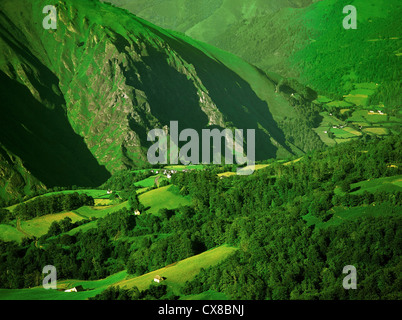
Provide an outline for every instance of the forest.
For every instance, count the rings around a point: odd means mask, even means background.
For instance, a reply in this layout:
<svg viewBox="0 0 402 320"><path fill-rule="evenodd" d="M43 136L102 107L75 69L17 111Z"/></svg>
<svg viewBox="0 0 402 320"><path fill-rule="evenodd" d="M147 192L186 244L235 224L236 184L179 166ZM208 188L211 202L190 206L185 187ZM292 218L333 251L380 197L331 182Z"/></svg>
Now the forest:
<svg viewBox="0 0 402 320"><path fill-rule="evenodd" d="M133 277L149 272L223 244L228 244L240 248L234 254L220 264L201 271L193 280L187 282L183 289L183 295L195 294L210 290L221 292L234 299L401 299L401 192L380 190L355 194L351 184L364 180L395 176L402 172L398 166L389 165L401 163L402 141L401 136L391 135L384 138L362 139L319 151L313 151L291 165L275 162L249 176L231 176L222 179L216 175L222 168L209 166L202 170L174 174L171 181L182 195L192 195L193 205L170 210L161 209L158 214L144 213L136 217L133 212L138 204L138 197L130 190L131 206L97 220L97 227L84 232L80 231L72 235L65 233L74 226L67 220L50 228L48 234L38 239L26 239L20 244L13 242L0 242L0 288L23 288L40 284L42 265L51 264L56 266L59 278L99 279L125 269ZM142 293L135 289L128 291L114 287L100 295L95 299L134 299L175 298L161 287ZM359 290L344 290L342 286L342 268L347 265L357 266ZM336 223L334 213L337 209L370 208L375 207L377 214L363 215ZM321 223L309 223L305 217L313 217Z"/></svg>
<svg viewBox="0 0 402 320"><path fill-rule="evenodd" d="M39 197L23 203L19 204L13 211L13 215L23 220L26 220L48 214L58 213L64 211L68 211L76 209L86 205L89 206L94 206L94 199L90 196L84 193L79 194L78 191L70 194L56 194L43 197Z"/></svg>

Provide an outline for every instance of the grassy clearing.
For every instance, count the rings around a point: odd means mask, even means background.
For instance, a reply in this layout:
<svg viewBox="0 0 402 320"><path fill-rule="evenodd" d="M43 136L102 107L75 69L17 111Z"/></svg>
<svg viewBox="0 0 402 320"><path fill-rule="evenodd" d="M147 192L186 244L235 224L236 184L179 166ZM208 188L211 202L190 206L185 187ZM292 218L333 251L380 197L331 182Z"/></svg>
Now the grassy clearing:
<svg viewBox="0 0 402 320"><path fill-rule="evenodd" d="M402 191L402 174L397 176L389 177L382 178L372 179L365 181L358 182L351 185L352 194L361 194L365 191L372 193L378 191L388 191L386 192L395 191Z"/></svg>
<svg viewBox="0 0 402 320"><path fill-rule="evenodd" d="M368 114L368 111L366 110L357 110L352 113L352 114L348 119L349 121L356 122L362 122L366 123L367 121L368 120L364 117Z"/></svg>
<svg viewBox="0 0 402 320"><path fill-rule="evenodd" d="M115 286L119 285L121 287L130 288L136 285L141 290L147 289L153 282L154 277L157 275L167 278L164 282L175 294L180 295L180 288L184 285L186 281L193 279L196 274L198 274L201 268L206 268L217 264L225 259L230 255L235 252L236 248L225 245L219 247L212 249L195 256L182 260L175 264L151 272L138 277L126 280L123 280L114 284Z"/></svg>
<svg viewBox="0 0 402 320"><path fill-rule="evenodd" d="M342 139L346 139L355 137L355 134L353 134L343 129L333 128L332 129L331 127L330 132L333 132L335 134L336 138Z"/></svg>
<svg viewBox="0 0 402 320"><path fill-rule="evenodd" d="M191 205L191 197L184 197L178 194L175 189L176 187L172 185L168 185L160 188L149 191L139 195L139 201L147 208L147 212L156 214L159 210L163 208L170 209L174 209L180 207L180 206Z"/></svg>
<svg viewBox="0 0 402 320"><path fill-rule="evenodd" d="M144 188L151 187L154 185L155 181L155 179L159 176L157 175L153 176L151 176L143 180L139 181L133 184L135 185L135 186Z"/></svg>
<svg viewBox="0 0 402 320"><path fill-rule="evenodd" d="M381 123L387 121L387 116L386 114L370 113L366 113L368 114L364 117L366 118L368 122L375 123Z"/></svg>
<svg viewBox="0 0 402 320"><path fill-rule="evenodd" d="M320 103L328 103L332 101L333 100L325 96L319 95L318 96L316 100Z"/></svg>
<svg viewBox="0 0 402 320"><path fill-rule="evenodd" d="M176 171L190 170L194 169L195 170L200 170L204 169L205 165L199 164L197 165L171 165L164 167L165 169L170 170L178 170Z"/></svg>
<svg viewBox="0 0 402 320"><path fill-rule="evenodd" d="M57 286L58 290L53 290L51 289L47 290L42 287L38 287L26 289L0 289L0 300L85 300L100 293L109 286L124 279L127 275L126 271L121 271L104 279L92 281L72 280L68 280L58 281ZM76 292L67 293L62 290L80 285L88 291L79 292L75 293Z"/></svg>
<svg viewBox="0 0 402 320"><path fill-rule="evenodd" d="M141 290L148 288L157 274L166 277L165 283L172 289L174 293L180 295L180 288L184 285L185 281L190 280L203 268L215 265L225 259L237 249L224 245L183 260L173 265L168 266L135 278L127 279L128 276L126 271L122 271L112 275L104 279L90 281L70 279L58 281L57 286L58 290L46 290L41 286L33 288L21 289L0 289L0 300L85 300L100 293L111 285L129 288L136 286ZM194 295L183 298L188 299L211 299L224 300L228 298L224 295L214 291L208 291L198 295ZM86 291L74 293L75 292L67 293L63 290L81 285Z"/></svg>
<svg viewBox="0 0 402 320"><path fill-rule="evenodd" d="M21 242L21 240L26 236L21 232L19 231L14 227L10 225L2 224L0 224L0 239L4 241L15 241L19 243Z"/></svg>
<svg viewBox="0 0 402 320"><path fill-rule="evenodd" d="M41 196L46 196L58 194L65 194L76 193L80 194L84 193L94 198L95 199L105 199L109 198L110 195L107 194L107 190L89 189L81 189L77 190L68 190L53 192L47 193Z"/></svg>
<svg viewBox="0 0 402 320"><path fill-rule="evenodd" d="M370 134L381 135L387 135L389 134L389 130L387 128L377 127L373 127L369 128L364 128L363 131Z"/></svg>
<svg viewBox="0 0 402 320"><path fill-rule="evenodd" d="M385 203L377 205L373 204L368 206L352 207L353 208L341 207L337 207L333 208L328 212L333 214L332 218L326 222L322 222L322 220L309 214L308 214L302 218L307 222L308 225L314 225L318 228L325 228L338 225L352 221L361 217L368 217L366 216L376 217L384 215L395 215L395 211L396 209Z"/></svg>
<svg viewBox="0 0 402 320"><path fill-rule="evenodd" d="M332 146L336 144L336 142L332 139L329 137L327 132L329 131L328 126L325 127L321 126L320 127L313 129L324 143L329 146Z"/></svg>
<svg viewBox="0 0 402 320"><path fill-rule="evenodd" d="M94 199L95 205L96 206L107 206L112 204L112 200L106 199Z"/></svg>
<svg viewBox="0 0 402 320"><path fill-rule="evenodd" d="M199 294L187 296L183 297L183 300L230 300L230 298L223 293L212 290L208 290Z"/></svg>
<svg viewBox="0 0 402 320"><path fill-rule="evenodd" d="M237 172L226 172L218 174L218 177L229 177L237 174L235 173Z"/></svg>
<svg viewBox="0 0 402 320"><path fill-rule="evenodd" d="M227 172L220 173L219 172L218 177L229 177L235 175L237 175L237 172L229 172L229 171ZM256 164L254 167L254 169L255 171L263 169L271 165L269 164Z"/></svg>
<svg viewBox="0 0 402 320"><path fill-rule="evenodd" d="M29 220L25 221L21 221L21 229L26 232L37 237L39 237L47 233L50 226L54 221L59 221L67 217L71 218L73 223L84 218L78 215L73 212L64 212L66 213L50 214L46 215Z"/></svg>
<svg viewBox="0 0 402 320"><path fill-rule="evenodd" d="M66 233L69 234L71 236L72 236L81 231L83 233L91 229L96 228L97 228L97 221L92 221L73 229Z"/></svg>
<svg viewBox="0 0 402 320"><path fill-rule="evenodd" d="M341 100L342 101L333 101L329 103L325 104L329 107L333 107L342 108L350 107L354 104L349 103L345 101Z"/></svg>
<svg viewBox="0 0 402 320"><path fill-rule="evenodd" d="M84 193L88 195L93 197L95 199L108 199L110 195L107 194L107 190L87 189L82 189L78 190L67 190L61 191L51 192L35 197L23 202L25 203L29 202L39 197L44 197L59 194L67 194L76 193L80 194ZM16 207L20 204L19 203L5 208L11 211L13 211L15 207Z"/></svg>
<svg viewBox="0 0 402 320"><path fill-rule="evenodd" d="M350 127L345 127L343 130L353 135L357 136L361 136L362 134L361 132L357 131L357 130Z"/></svg>
<svg viewBox="0 0 402 320"><path fill-rule="evenodd" d="M353 140L353 138L343 138L341 139L335 138L335 142L339 144L342 143L348 142Z"/></svg>
<svg viewBox="0 0 402 320"><path fill-rule="evenodd" d="M78 214L81 216L88 218L88 219L93 217L100 218L104 217L108 214L113 213L124 208L128 208L128 201L126 201L115 205L94 207L84 206L78 209L73 211L73 212Z"/></svg>

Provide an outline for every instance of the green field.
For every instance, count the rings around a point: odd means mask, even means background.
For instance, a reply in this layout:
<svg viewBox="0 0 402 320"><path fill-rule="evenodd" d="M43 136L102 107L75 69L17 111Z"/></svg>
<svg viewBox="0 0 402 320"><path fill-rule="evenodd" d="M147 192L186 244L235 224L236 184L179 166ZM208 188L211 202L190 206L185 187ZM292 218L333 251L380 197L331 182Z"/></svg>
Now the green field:
<svg viewBox="0 0 402 320"><path fill-rule="evenodd" d="M376 205L375 203L368 206L350 207L352 208L340 207L336 207L327 212L334 215L329 221L324 223L320 219L309 214L303 217L309 225L313 224L320 228L323 227L327 227L333 225L337 225L343 222L365 216L377 216L391 214L395 213L392 209L396 210L396 208L390 208L388 204L384 204ZM402 191L402 175L398 175L396 176L372 179L351 184L350 188L351 190L350 194L362 194L366 191L372 193L383 191L387 192ZM340 195L345 194L338 188L335 189L335 194Z"/></svg>
<svg viewBox="0 0 402 320"><path fill-rule="evenodd" d="M134 184L135 186L145 188L154 186L155 180L158 176L154 175L156 176L151 176L143 180L139 181Z"/></svg>
<svg viewBox="0 0 402 320"><path fill-rule="evenodd" d="M377 135L385 135L389 134L389 130L387 128L377 127L372 127L368 128L365 128L362 130L366 133Z"/></svg>
<svg viewBox="0 0 402 320"><path fill-rule="evenodd" d="M59 221L67 217L69 217L72 221L72 223L84 219L84 218L72 212L64 212L66 213L50 214L42 216L29 220L21 221L21 229L29 234L34 236L39 237L47 233L50 226L54 221Z"/></svg>
<svg viewBox="0 0 402 320"><path fill-rule="evenodd" d="M10 225L2 224L0 224L0 236L1 240L6 241L15 241L19 243L21 242L21 240L26 236L21 232L19 231L14 227Z"/></svg>
<svg viewBox="0 0 402 320"><path fill-rule="evenodd" d="M45 289L41 286L39 287L23 289L0 289L0 300L85 300L100 293L109 286L124 279L127 275L125 271L121 271L104 279L91 281L69 280L58 281L57 286L59 290ZM81 284L86 291L80 292L69 292L67 293L62 290L64 290Z"/></svg>
<svg viewBox="0 0 402 320"><path fill-rule="evenodd" d="M164 282L174 293L180 295L180 288L184 285L186 281L191 280L202 268L206 268L210 266L215 265L225 259L234 252L236 248L224 245L219 247L209 250L200 254L180 261L174 264L165 267L131 279L121 281L114 284L115 286L119 285L121 287L130 288L134 286L138 287L141 291L147 288L153 283L153 278L157 275L167 278Z"/></svg>
<svg viewBox="0 0 402 320"><path fill-rule="evenodd" d="M387 204L382 204L378 205L372 204L373 205L347 208L348 207L335 207L331 209L328 213L333 215L331 219L326 222L322 222L322 220L309 214L308 214L302 218L307 222L308 225L314 225L318 228L326 228L332 226L336 226L346 222L354 220L361 217L366 217L368 216L375 217L391 215L395 215L397 208L392 208Z"/></svg>
<svg viewBox="0 0 402 320"><path fill-rule="evenodd" d="M203 268L215 265L225 259L234 252L236 248L224 245L219 247L212 249L195 256L185 259L174 264L134 278L128 279L127 271L122 271L112 275L104 279L92 281L87 281L71 279L58 281L57 286L58 290L47 290L42 287L29 288L25 289L0 289L0 300L84 300L99 294L110 285L128 288L136 286L141 290L147 289L153 282L154 276L159 275L166 277L165 284L176 294L180 295L180 289L186 281L190 280ZM227 299L226 295L216 292L206 292L196 296L189 296L188 299L198 299L202 297L206 299ZM62 291L79 285L82 285L85 291L74 293L76 292L67 293Z"/></svg>
<svg viewBox="0 0 402 320"><path fill-rule="evenodd" d="M397 176L389 177L373 179L352 184L351 185L352 194L361 194L365 191L373 193L377 191L385 191L389 192L396 191L402 191L402 175Z"/></svg>
<svg viewBox="0 0 402 320"><path fill-rule="evenodd" d="M31 236L39 237L47 233L50 226L54 221L59 221L67 217L71 218L72 223L84 219L97 218L101 218L107 215L128 207L128 202L126 201L119 204L104 206L96 206L92 207L84 206L78 209L68 212L44 215L36 218L20 222L20 231L15 226L0 224L0 238L5 241L13 241L21 242L22 238L28 235ZM85 231L97 226L97 221L93 221L69 231L68 234L72 235L79 231ZM15 220L14 223L16 225Z"/></svg>
<svg viewBox="0 0 402 320"><path fill-rule="evenodd" d="M202 170L205 166L201 164L197 164L199 165L169 165L164 167L165 169L172 170L182 171L185 170Z"/></svg>
<svg viewBox="0 0 402 320"><path fill-rule="evenodd" d="M184 300L230 300L230 298L223 293L212 290L207 290L209 291L206 291L196 295L185 296L183 299Z"/></svg>
<svg viewBox="0 0 402 320"><path fill-rule="evenodd" d="M184 197L178 194L178 193L175 189L176 187L172 185L168 185L139 195L139 199L142 204L147 208L147 212L156 214L159 210L163 208L170 209L174 209L183 206L192 204L190 197Z"/></svg>
<svg viewBox="0 0 402 320"><path fill-rule="evenodd" d="M84 193L88 195L93 197L95 199L108 199L110 195L107 194L107 190L89 189L81 189L77 190L65 190L61 191L51 192L35 197L32 198L26 201L24 201L25 203L33 200L39 197L44 197L53 195L58 194L67 194L76 193L80 194ZM15 207L19 205L19 203L5 208L11 211L13 211Z"/></svg>
<svg viewBox="0 0 402 320"><path fill-rule="evenodd" d="M342 101L333 101L329 103L328 103L325 105L329 107L333 107L342 108L351 107L353 104L340 100Z"/></svg>
<svg viewBox="0 0 402 320"><path fill-rule="evenodd" d="M331 132L333 132L335 134L336 138L343 139L353 138L357 136L356 135L352 133L347 131L347 130L335 128L331 128L330 131Z"/></svg>
<svg viewBox="0 0 402 320"><path fill-rule="evenodd" d="M88 218L88 219L93 217L100 218L104 217L108 214L115 212L124 208L128 208L128 201L126 201L118 204L103 206L94 207L84 206L78 209L74 210L73 211L73 212L78 214L83 217Z"/></svg>

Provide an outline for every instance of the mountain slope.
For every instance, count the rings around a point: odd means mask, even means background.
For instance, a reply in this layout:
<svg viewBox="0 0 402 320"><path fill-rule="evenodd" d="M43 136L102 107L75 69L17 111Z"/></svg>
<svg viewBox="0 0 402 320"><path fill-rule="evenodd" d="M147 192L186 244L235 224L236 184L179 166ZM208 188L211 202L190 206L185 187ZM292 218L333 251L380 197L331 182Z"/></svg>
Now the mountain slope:
<svg viewBox="0 0 402 320"><path fill-rule="evenodd" d="M196 39L207 42L218 35L224 34L229 27L239 21L245 21L260 16L276 12L283 8L289 7L296 8L304 7L312 3L314 0L205 0L193 0L191 1L183 0L112 0L110 2L119 7L124 8L149 21L161 27L183 32Z"/></svg>
<svg viewBox="0 0 402 320"><path fill-rule="evenodd" d="M146 140L147 132L154 128L165 128L173 120L179 121L179 129L190 128L200 130L206 127L256 129L256 159L290 155L302 152L286 139L283 126L279 122L285 118L299 120L285 95L275 94L276 83L264 73L237 57L179 34L166 31L128 13L124 10L94 0L82 2L76 0L54 1L58 11L57 30L46 30L42 28L43 8L48 1L1 1L0 26L0 73L3 102L1 108L1 142L6 150L22 160L24 167L46 186L99 185L116 170L147 166L146 152L151 143ZM3 186L8 178L3 177ZM311 137L317 138L311 130Z"/></svg>
<svg viewBox="0 0 402 320"><path fill-rule="evenodd" d="M402 12L402 6L399 0L333 0L311 1L271 1L243 0L240 5L235 5L235 1L214 1L213 4L203 0L194 1L185 5L182 0L146 1L146 6L142 0L110 0L115 4L123 7L159 25L184 32L193 37L235 54L265 71L276 72L285 77L294 77L322 94L327 94L338 98L348 94L355 83L373 82L381 85L371 99L372 104L384 103L395 107L398 103L401 84L400 79L401 39L402 29L399 19ZM350 4L357 8L358 30L343 30L342 22L345 16L342 8ZM195 2L202 10L198 20L192 18L197 12ZM205 16L205 20L198 21ZM185 25L182 21L189 21Z"/></svg>

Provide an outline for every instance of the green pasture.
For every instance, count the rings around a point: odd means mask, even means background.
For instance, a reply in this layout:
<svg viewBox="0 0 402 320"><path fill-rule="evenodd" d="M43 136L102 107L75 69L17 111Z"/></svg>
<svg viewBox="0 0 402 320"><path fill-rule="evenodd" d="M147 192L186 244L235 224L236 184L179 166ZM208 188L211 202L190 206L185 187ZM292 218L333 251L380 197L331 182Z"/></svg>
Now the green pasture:
<svg viewBox="0 0 402 320"><path fill-rule="evenodd" d="M140 195L139 196L139 201L144 205L148 212L156 214L159 210L163 208L170 209L174 209L183 206L192 204L190 197L184 197L179 194L174 185L170 185L149 191Z"/></svg>

